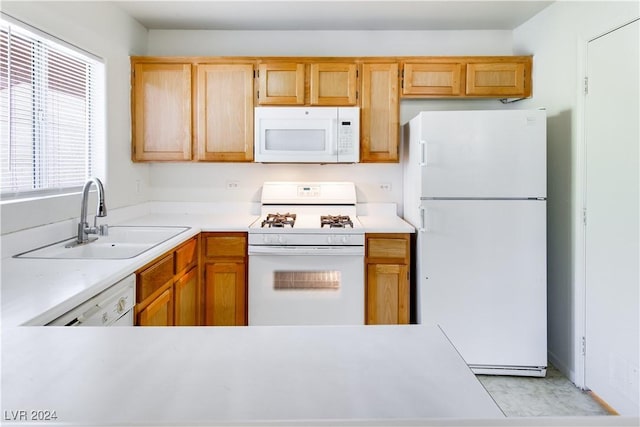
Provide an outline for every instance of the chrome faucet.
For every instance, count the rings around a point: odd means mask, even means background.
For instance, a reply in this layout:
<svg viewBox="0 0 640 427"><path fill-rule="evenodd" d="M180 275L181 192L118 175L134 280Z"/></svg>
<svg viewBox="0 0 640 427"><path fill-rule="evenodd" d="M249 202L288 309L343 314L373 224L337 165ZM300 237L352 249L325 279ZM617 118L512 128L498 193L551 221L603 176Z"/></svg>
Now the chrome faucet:
<svg viewBox="0 0 640 427"><path fill-rule="evenodd" d="M103 236L108 234L108 226L105 224L97 226L97 217L106 217L107 213L104 194L105 194L103 184L98 178L92 177L84 184L82 197L80 221L78 225L77 238L71 245L73 246L81 244L84 244L97 239L97 237L90 239L88 234L98 234ZM87 215L88 195L92 184L95 184L98 192L98 204L93 227L90 227L87 221Z"/></svg>

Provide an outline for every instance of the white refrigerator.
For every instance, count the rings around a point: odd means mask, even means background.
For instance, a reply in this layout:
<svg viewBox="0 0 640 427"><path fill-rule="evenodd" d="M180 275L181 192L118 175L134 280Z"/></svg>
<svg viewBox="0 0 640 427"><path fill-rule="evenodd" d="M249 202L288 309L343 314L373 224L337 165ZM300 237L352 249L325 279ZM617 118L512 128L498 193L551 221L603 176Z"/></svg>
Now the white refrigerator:
<svg viewBox="0 0 640 427"><path fill-rule="evenodd" d="M494 110L490 111L423 111L403 127L404 153L404 218L417 228L416 249L416 313L418 323L435 323L441 328L472 370L479 374L545 376L547 363L546 298L546 112L542 110Z"/></svg>

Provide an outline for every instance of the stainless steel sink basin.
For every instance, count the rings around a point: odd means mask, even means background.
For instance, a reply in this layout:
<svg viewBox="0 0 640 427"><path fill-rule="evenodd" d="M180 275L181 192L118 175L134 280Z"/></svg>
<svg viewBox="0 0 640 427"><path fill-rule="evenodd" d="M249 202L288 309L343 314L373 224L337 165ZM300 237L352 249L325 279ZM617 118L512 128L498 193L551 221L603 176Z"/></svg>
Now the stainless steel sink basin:
<svg viewBox="0 0 640 427"><path fill-rule="evenodd" d="M16 255L16 258L66 259L123 259L132 258L186 231L189 227L138 226L111 226L107 236L100 236L92 242L72 247L66 247L74 238L69 239Z"/></svg>

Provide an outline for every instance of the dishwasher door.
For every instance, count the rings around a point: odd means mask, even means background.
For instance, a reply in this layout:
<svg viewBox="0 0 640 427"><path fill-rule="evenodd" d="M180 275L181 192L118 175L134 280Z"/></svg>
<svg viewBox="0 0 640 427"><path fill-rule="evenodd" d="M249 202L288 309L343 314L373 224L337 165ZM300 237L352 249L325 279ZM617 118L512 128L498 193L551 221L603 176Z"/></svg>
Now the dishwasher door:
<svg viewBox="0 0 640 427"><path fill-rule="evenodd" d="M134 321L133 310L135 303L135 275L130 275L98 294L79 306L71 310L62 316L51 322L46 326L134 326Z"/></svg>

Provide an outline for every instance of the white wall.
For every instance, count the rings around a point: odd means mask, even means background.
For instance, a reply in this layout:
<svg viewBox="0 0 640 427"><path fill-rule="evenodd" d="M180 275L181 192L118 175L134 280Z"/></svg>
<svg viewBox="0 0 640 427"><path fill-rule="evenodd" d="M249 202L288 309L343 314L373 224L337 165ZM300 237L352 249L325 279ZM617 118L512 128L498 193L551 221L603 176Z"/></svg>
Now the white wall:
<svg viewBox="0 0 640 427"><path fill-rule="evenodd" d="M582 81L585 63L584 52L588 40L638 17L639 10L638 2L563 2L555 3L513 31L514 54L534 54L533 89L534 98L521 103L523 107L529 105L546 106L548 113L548 323L550 361L575 382L581 383L582 371L580 354L581 326L576 324L581 308L576 303L580 301L579 277L582 273L579 268L580 262L580 233L582 217L581 185L582 127Z"/></svg>
<svg viewBox="0 0 640 427"><path fill-rule="evenodd" d="M415 55L512 55L512 31L221 31L183 30L150 30L148 55L157 56L185 55L190 56L374 56ZM311 165L237 164L203 163L199 164L151 164L150 169L150 199L157 200L213 201L259 201L261 184L268 180L347 180L356 182L359 202L395 202L400 210L402 203L402 176L400 164ZM497 100L456 101L426 100L406 100L401 103L401 123L406 122L418 112L425 109L488 108L502 108ZM237 181L240 186L234 190L226 190L226 181ZM391 183L391 191L380 191L380 183Z"/></svg>
<svg viewBox="0 0 640 427"><path fill-rule="evenodd" d="M106 165L104 174L99 177L104 180L107 194L107 206L112 208L130 205L147 200L144 191L138 192L135 183L139 180L142 191L148 184L148 166L141 164L134 165L130 160L130 117L129 110L130 72L129 55L144 54L146 50L147 30L117 7L103 2L56 2L2 1L2 12L104 59L107 93L106 118ZM33 201L14 202L2 205L1 234L77 217L80 210L80 194Z"/></svg>

